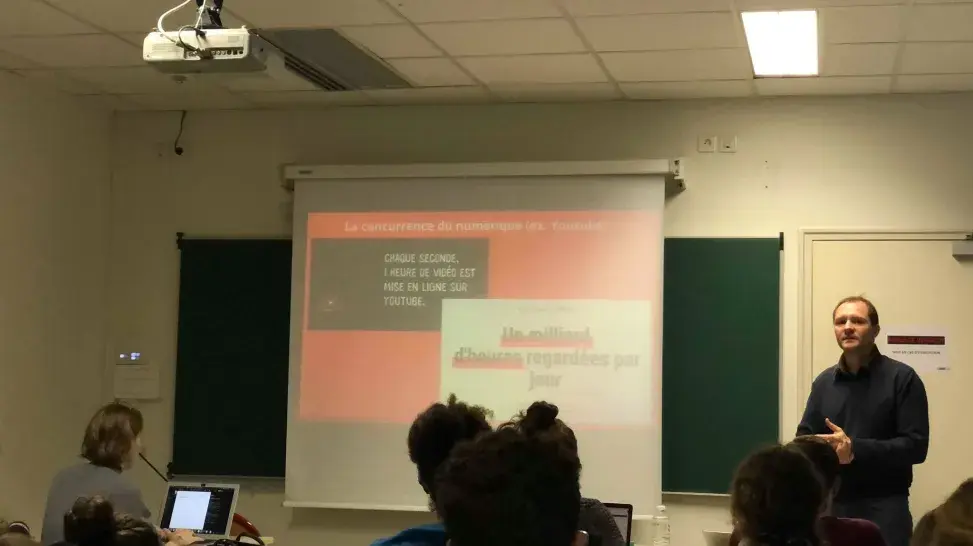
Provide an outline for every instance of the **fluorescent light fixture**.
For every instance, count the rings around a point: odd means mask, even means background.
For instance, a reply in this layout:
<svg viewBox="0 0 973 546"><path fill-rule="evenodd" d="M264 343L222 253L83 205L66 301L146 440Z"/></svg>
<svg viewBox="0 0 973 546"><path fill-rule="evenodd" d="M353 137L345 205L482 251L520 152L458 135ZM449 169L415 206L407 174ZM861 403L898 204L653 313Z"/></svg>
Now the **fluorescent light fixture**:
<svg viewBox="0 0 973 546"><path fill-rule="evenodd" d="M818 57L817 12L813 10L805 11L778 11L742 12L742 19L755 74L758 77L812 76L818 76Z"/></svg>

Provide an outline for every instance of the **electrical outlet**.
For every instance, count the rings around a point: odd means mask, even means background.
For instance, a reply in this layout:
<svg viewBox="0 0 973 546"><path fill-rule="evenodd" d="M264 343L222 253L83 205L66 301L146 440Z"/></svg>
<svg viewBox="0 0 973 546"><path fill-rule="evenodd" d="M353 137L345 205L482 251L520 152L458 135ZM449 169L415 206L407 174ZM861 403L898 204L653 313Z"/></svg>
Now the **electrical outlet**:
<svg viewBox="0 0 973 546"><path fill-rule="evenodd" d="M719 151L722 153L735 153L737 150L737 136L732 136L730 137L721 137L719 140Z"/></svg>
<svg viewBox="0 0 973 546"><path fill-rule="evenodd" d="M712 153L716 151L717 147L717 137L713 136L700 136L698 139L698 144L697 148L699 153Z"/></svg>

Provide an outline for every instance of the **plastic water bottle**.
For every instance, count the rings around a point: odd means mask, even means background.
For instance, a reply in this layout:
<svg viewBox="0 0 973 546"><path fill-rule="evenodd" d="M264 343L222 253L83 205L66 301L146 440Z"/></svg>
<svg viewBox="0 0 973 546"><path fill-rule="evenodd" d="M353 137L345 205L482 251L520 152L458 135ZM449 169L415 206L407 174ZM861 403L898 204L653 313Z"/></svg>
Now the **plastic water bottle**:
<svg viewBox="0 0 973 546"><path fill-rule="evenodd" d="M656 510L656 514L654 517L654 527L653 546L669 546L670 542L670 526L669 519L666 513L666 509L665 505L659 505Z"/></svg>

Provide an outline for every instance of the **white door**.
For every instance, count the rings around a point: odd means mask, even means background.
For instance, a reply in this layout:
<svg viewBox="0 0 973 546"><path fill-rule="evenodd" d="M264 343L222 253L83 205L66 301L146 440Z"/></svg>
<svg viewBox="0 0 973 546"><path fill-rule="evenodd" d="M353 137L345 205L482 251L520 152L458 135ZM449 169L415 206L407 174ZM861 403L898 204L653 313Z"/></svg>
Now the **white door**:
<svg viewBox="0 0 973 546"><path fill-rule="evenodd" d="M940 237L930 236L925 240L908 239L890 240L892 236L858 237L862 240L814 240L810 242L811 271L810 324L813 376L837 362L839 350L833 335L832 314L836 302L846 296L861 295L870 299L877 308L882 328L881 340L905 327L946 329L946 356L952 369L943 371L902 360L916 368L925 384L930 408L930 447L926 463L916 467L911 502L914 519L936 506L964 480L973 476L973 427L969 424L973 411L973 262L958 262L951 253L953 235L944 234Z"/></svg>

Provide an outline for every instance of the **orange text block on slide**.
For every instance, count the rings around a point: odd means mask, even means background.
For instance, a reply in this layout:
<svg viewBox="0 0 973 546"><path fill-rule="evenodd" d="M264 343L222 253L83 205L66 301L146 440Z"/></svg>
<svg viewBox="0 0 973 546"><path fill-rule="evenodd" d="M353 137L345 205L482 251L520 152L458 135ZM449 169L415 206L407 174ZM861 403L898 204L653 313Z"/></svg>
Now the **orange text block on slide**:
<svg viewBox="0 0 973 546"><path fill-rule="evenodd" d="M304 321L302 334L299 415L302 420L352 422L409 423L418 412L441 397L441 338L444 302L452 300L591 300L659 302L661 293L661 215L645 211L522 211L496 212L318 213L309 215L305 280ZM652 304L653 319L657 319L659 304Z"/></svg>

